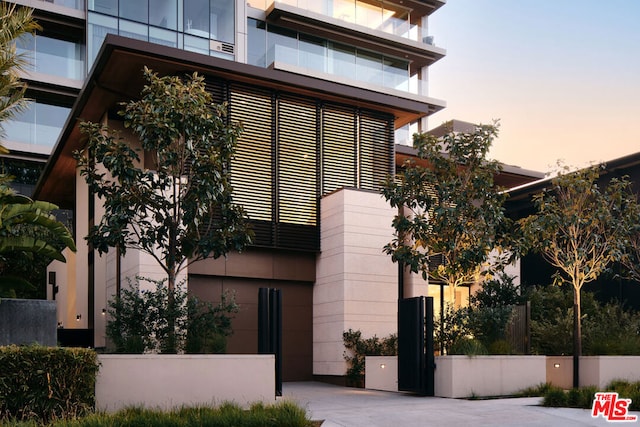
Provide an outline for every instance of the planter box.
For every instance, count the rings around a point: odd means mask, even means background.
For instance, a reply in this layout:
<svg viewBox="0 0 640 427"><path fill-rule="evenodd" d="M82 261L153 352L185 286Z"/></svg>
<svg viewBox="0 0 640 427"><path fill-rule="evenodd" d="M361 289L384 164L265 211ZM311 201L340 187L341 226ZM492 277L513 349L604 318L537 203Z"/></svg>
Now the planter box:
<svg viewBox="0 0 640 427"><path fill-rule="evenodd" d="M436 357L435 384L435 395L440 397L461 398L475 396L496 396L511 395L525 388L538 385L546 381L546 373L545 356L472 356L460 356L442 356Z"/></svg>
<svg viewBox="0 0 640 427"><path fill-rule="evenodd" d="M580 386L586 386L593 385L603 390L611 381L620 379L630 381L628 382L640 381L640 356L584 356L580 358Z"/></svg>
<svg viewBox="0 0 640 427"><path fill-rule="evenodd" d="M489 396L501 396L514 394L523 389L545 383L547 377L545 356L510 356L440 356L435 358L436 367L435 372L435 396L454 398L464 398L472 396L484 397ZM365 388L389 391L398 391L397 378L397 356L366 356L365 361Z"/></svg>
<svg viewBox="0 0 640 427"><path fill-rule="evenodd" d="M234 402L244 407L256 402L270 404L275 402L275 359L273 355L121 355L102 354L98 356L100 367L96 382L96 409L100 411L113 412L128 406L142 406L148 408L170 409L187 405L218 405L225 401Z"/></svg>

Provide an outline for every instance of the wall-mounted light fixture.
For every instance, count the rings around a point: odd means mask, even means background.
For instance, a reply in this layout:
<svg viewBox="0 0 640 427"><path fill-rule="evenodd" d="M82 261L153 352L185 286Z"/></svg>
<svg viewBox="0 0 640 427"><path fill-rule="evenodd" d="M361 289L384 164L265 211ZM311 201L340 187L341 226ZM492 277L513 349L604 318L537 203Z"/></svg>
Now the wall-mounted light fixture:
<svg viewBox="0 0 640 427"><path fill-rule="evenodd" d="M80 322L78 321L80 321L82 316L80 315L82 314L77 314L76 319L76 321Z"/></svg>
<svg viewBox="0 0 640 427"><path fill-rule="evenodd" d="M104 307L101 312L101 313L104 317L106 314L106 310Z"/></svg>
<svg viewBox="0 0 640 427"><path fill-rule="evenodd" d="M386 365L384 364L380 364L380 368L383 369L387 368L386 367Z"/></svg>
<svg viewBox="0 0 640 427"><path fill-rule="evenodd" d="M559 368L560 366L560 364L558 363L554 363L553 367L555 368Z"/></svg>

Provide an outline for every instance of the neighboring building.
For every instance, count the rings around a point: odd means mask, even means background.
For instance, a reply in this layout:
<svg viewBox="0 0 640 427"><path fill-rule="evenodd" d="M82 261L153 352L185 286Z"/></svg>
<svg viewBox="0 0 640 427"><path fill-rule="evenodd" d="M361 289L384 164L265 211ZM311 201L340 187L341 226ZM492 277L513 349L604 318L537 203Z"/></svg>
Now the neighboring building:
<svg viewBox="0 0 640 427"><path fill-rule="evenodd" d="M100 208L78 175L71 152L82 148L78 120L102 121L116 128L120 121L112 112L118 102L137 98L143 85L141 70L146 65L158 73L183 75L197 71L205 76L216 101L228 101L231 120L243 120L245 127L232 168L235 200L246 208L256 232L256 243L244 253L195 263L188 269L189 288L194 294L215 301L223 289L234 289L242 310L234 322L228 352L253 353L257 351L257 296L259 287L278 287L283 291L283 375L285 380L341 377L345 372L342 332L350 328L382 336L396 331L397 268L381 249L392 237L391 220L394 213L378 192L379 182L392 171L401 155L411 155L411 149L394 143L409 144L412 132L427 129L426 118L444 107L444 102L427 97L428 67L446 54L428 34L428 17L446 1L433 0L289 2L214 0L92 0L88 2L28 0L17 3L36 8L36 17L45 30L26 46L35 53L35 71L26 76L35 105L30 113L16 121L34 137L24 142L25 131L14 131L7 146L14 154L41 161L52 151L35 195L73 211L78 252L53 268L58 294L47 293L58 302L58 320L64 328L88 331L93 346L104 347L105 308L109 299L135 274L153 276L158 273L152 261L131 250L121 259L112 251L102 258L82 244L89 226L100 216ZM500 177L515 186L538 177L525 171L508 167ZM405 284L405 296L428 294L427 282L415 280ZM58 143L39 139L41 131Z"/></svg>
<svg viewBox="0 0 640 427"><path fill-rule="evenodd" d="M612 271L603 274L595 281L585 284L584 289L593 293L599 301L604 302L618 301L635 310L640 310L640 286L636 281L626 280L620 276L620 266L614 266ZM551 188L552 176L536 181L511 189L506 204L506 211L511 218L516 220L536 213L533 196ZM604 187L613 178L627 177L632 184L632 189L636 194L640 194L640 152L638 152L602 163L603 167L598 182L599 186ZM520 282L522 286L545 286L553 283L553 276L556 271L540 254L531 253L523 257L520 262Z"/></svg>

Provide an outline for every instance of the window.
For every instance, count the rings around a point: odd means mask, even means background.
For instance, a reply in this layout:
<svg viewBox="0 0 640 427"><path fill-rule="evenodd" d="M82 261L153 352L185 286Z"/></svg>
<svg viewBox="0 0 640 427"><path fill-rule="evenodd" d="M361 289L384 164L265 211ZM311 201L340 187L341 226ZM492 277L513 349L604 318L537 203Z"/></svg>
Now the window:
<svg viewBox="0 0 640 427"><path fill-rule="evenodd" d="M18 53L24 53L30 63L30 67L33 71L61 77L80 80L84 78L84 45L78 41L74 41L57 38L49 37L39 34L35 36L29 34L21 37L17 45L17 49ZM47 34L55 35L55 32L47 32Z"/></svg>
<svg viewBox="0 0 640 427"><path fill-rule="evenodd" d="M70 108L37 101L30 101L27 109L22 113L16 116L14 120L8 121L4 123L7 137L7 141L18 143L51 147L55 144L70 111Z"/></svg>

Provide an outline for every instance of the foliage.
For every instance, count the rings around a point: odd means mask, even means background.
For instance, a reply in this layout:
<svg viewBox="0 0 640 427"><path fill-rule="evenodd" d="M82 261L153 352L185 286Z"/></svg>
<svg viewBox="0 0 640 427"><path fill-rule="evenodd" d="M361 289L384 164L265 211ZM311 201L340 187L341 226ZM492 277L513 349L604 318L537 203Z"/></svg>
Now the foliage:
<svg viewBox="0 0 640 427"><path fill-rule="evenodd" d="M442 318L439 317L434 320L434 344L436 349L442 349L444 354L448 354L456 342L460 340L473 336L469 326L469 309L465 307L457 309L450 305L446 305Z"/></svg>
<svg viewBox="0 0 640 427"><path fill-rule="evenodd" d="M343 332L343 342L345 346L344 358L348 363L347 377L353 380L357 380L363 377L365 373L365 356L390 356L397 355L397 334L392 334L387 337L379 338L375 335L369 338L363 339L361 331L349 329L348 331Z"/></svg>
<svg viewBox="0 0 640 427"><path fill-rule="evenodd" d="M32 18L33 9L23 7L1 1L0 6L0 142L6 135L3 125L4 121L10 120L26 109L28 100L24 98L27 84L20 79L20 73L27 67L27 58L22 54L18 54L16 50L16 40L25 34L33 34L42 28ZM8 151L0 144L0 154Z"/></svg>
<svg viewBox="0 0 640 427"><path fill-rule="evenodd" d="M110 301L108 311L110 318L107 323L106 333L114 345L116 353L222 353L226 347L226 338L232 334L231 318L238 310L233 294L227 292L221 295L221 302L216 306L201 301L183 291L183 287L179 286L170 291L164 282L138 278L137 282L122 290L120 296ZM139 280L145 280L155 284L155 290L140 290ZM168 319L175 319L171 324Z"/></svg>
<svg viewBox="0 0 640 427"><path fill-rule="evenodd" d="M460 345L469 346L465 343L457 344L459 340L466 341L472 339L477 340L482 347L491 354L511 354L510 344L506 340L506 328L512 316L514 306L525 302L525 298L519 294L518 286L514 284L514 278L501 270L492 272L490 279L483 282L482 287L470 298L470 306L456 309L448 305L442 320L437 318L434 323L436 348L443 348L447 354L459 354Z"/></svg>
<svg viewBox="0 0 640 427"><path fill-rule="evenodd" d="M81 124L81 130L88 138L86 150L74 153L81 173L92 192L104 202L105 213L99 224L91 228L87 239L101 254L116 246L124 253L132 247L152 256L166 273L169 290L174 288L177 275L188 263L209 257L217 258L232 250L242 250L250 241L250 233L246 226L244 209L232 202L232 189L229 177L229 167L241 129L241 125L228 123L226 105L213 105L211 94L206 90L204 78L196 73L184 81L177 76L160 77L145 67L144 76L148 83L143 88L140 100L126 103L118 114L124 119L124 126L138 137L144 155L143 160L130 141L124 140L118 133L98 124L86 122Z"/></svg>
<svg viewBox="0 0 640 427"><path fill-rule="evenodd" d="M596 392L617 392L620 397L632 400L628 409L634 411L640 410L640 382L631 383L625 380L614 380L604 388L606 390L600 390L596 387L590 386L575 388L565 391L558 387L551 386L545 391L542 405L553 407L571 407L589 409L592 407Z"/></svg>
<svg viewBox="0 0 640 427"><path fill-rule="evenodd" d="M450 132L440 138L427 134L414 134L414 145L418 159L407 160L397 176L388 178L383 186L382 194L392 207L398 208L399 212L393 219L394 239L383 249L394 261L404 264L413 272L453 287L477 281L481 269L488 259L491 250L506 243L507 219L504 214L503 204L506 196L502 189L494 184L494 177L500 170L500 163L486 158L493 139L497 136L497 125L479 125L473 133ZM437 255L441 256L444 262L434 269L429 269L429 259Z"/></svg>
<svg viewBox="0 0 640 427"><path fill-rule="evenodd" d="M95 398L95 381L98 368L97 355L93 350L74 348L54 348L39 346L19 346L11 345L0 348L0 420L6 420L10 418L21 420L34 419L41 423L57 419L81 416L93 410Z"/></svg>
<svg viewBox="0 0 640 427"><path fill-rule="evenodd" d="M511 352L509 344L506 340L507 336L506 329L512 317L514 306L525 303L525 298L519 294L519 288L514 282L515 278L501 270L492 273L491 279L484 281L480 290L470 297L469 316L469 328L473 336L489 349L491 354L507 354Z"/></svg>
<svg viewBox="0 0 640 427"><path fill-rule="evenodd" d="M529 387L520 391L515 395L518 397L535 397L542 396L548 392L553 386L549 383L542 383L536 386Z"/></svg>
<svg viewBox="0 0 640 427"><path fill-rule="evenodd" d="M591 292L585 292L582 297L583 308L582 312L584 347L583 354L588 355L640 355L640 313L627 309L617 302L599 303ZM537 354L554 355L573 355L571 341L573 326L573 300L571 291L563 287L552 286L538 287L528 289L526 296L531 302L531 341L532 351Z"/></svg>
<svg viewBox="0 0 640 427"><path fill-rule="evenodd" d="M555 279L558 284L567 284L573 286L574 316L574 355L582 355L581 310L581 291L584 285L596 279L614 262L623 258L629 235L637 230L630 226L638 216L638 207L635 196L631 191L630 182L625 178L612 178L602 191L598 184L601 170L597 167L589 167L572 173L566 167L552 181L552 188L534 196L534 204L538 212L520 220L519 225L522 232L523 244L527 249L539 252L553 266L558 269Z"/></svg>
<svg viewBox="0 0 640 427"><path fill-rule="evenodd" d="M25 196L17 194L8 186L9 178L0 176L0 297L16 297L16 288L28 288L33 286L26 280L24 275L20 276L14 274L21 271L20 267L33 270L35 263L48 263L53 260L66 261L61 250L66 247L76 251L73 237L67 228L55 218L52 212L57 206L47 202L33 200Z"/></svg>
<svg viewBox="0 0 640 427"><path fill-rule="evenodd" d="M485 355L489 354L487 349L482 342L474 338L466 337L462 337L454 341L449 350L447 354L456 355L466 355L470 356L481 355Z"/></svg>
<svg viewBox="0 0 640 427"><path fill-rule="evenodd" d="M125 409L113 414L93 414L82 418L71 420L62 420L51 423L50 427L88 427L139 426L153 426L158 427L167 426L198 427L202 426L241 427L278 427L282 426L295 427L310 427L315 425L308 417L306 410L293 402L284 400L271 405L266 405L259 403L253 404L247 411L235 403L224 403L217 407L187 407L173 410L168 412L157 410L134 407ZM34 424L22 423L13 423L15 427L30 427Z"/></svg>

